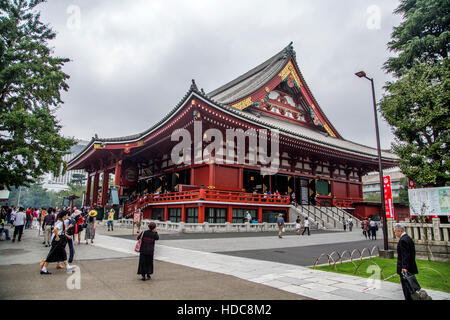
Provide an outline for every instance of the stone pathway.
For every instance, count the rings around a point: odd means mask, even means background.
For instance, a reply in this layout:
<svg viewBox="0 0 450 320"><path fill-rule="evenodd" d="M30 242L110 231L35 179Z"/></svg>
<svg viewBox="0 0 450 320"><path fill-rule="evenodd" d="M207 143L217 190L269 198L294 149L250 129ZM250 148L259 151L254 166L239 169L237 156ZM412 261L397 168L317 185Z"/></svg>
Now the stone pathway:
<svg viewBox="0 0 450 320"><path fill-rule="evenodd" d="M309 269L305 267L225 255L208 252L211 247L206 248L202 246L205 251L169 246L169 240L163 244L157 244L155 251L155 259L199 269L230 275L253 282L262 284L296 294L314 299L325 300L404 300L401 285L385 281L375 280ZM103 235L97 235L94 245L103 248L120 252L124 254L136 254L133 249L137 241ZM426 289L427 293L435 300L450 300L450 294ZM309 240L317 245L317 240ZM215 247L216 251L224 249ZM204 243L210 240L203 240Z"/></svg>

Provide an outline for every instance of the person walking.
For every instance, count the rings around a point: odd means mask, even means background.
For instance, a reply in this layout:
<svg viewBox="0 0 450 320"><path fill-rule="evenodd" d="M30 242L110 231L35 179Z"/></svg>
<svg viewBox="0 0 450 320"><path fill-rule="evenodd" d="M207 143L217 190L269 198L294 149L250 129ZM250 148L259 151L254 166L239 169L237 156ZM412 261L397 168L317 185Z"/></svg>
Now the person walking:
<svg viewBox="0 0 450 320"><path fill-rule="evenodd" d="M279 233L278 234L279 238L282 238L283 231L285 223L284 219L282 214L280 213L278 216L277 220L277 224L279 229Z"/></svg>
<svg viewBox="0 0 450 320"><path fill-rule="evenodd" d="M353 225L353 221L352 217L349 217L348 222L349 231L352 232Z"/></svg>
<svg viewBox="0 0 450 320"><path fill-rule="evenodd" d="M25 229L29 229L31 226L32 216L32 212L31 208L27 208L26 213L26 218Z"/></svg>
<svg viewBox="0 0 450 320"><path fill-rule="evenodd" d="M418 274L418 270L415 259L415 246L413 241L410 236L406 234L404 226L400 224L396 224L394 227L394 233L399 239L397 246L397 272L400 276L402 288L404 294L405 300L412 300L412 298L407 286L408 286L407 282L402 276L402 274L410 273L413 274Z"/></svg>
<svg viewBox="0 0 450 320"><path fill-rule="evenodd" d="M27 217L24 211L24 207L20 207L18 212L16 212L14 220L14 232L12 242L16 242L15 241L17 234L19 243L21 240L25 224L26 224Z"/></svg>
<svg viewBox="0 0 450 320"><path fill-rule="evenodd" d="M87 218L87 224L85 232L85 236L86 244L88 244L88 240L91 240L91 243L93 243L93 239L95 238L96 222L95 216L98 214L92 210L89 214Z"/></svg>
<svg viewBox="0 0 450 320"><path fill-rule="evenodd" d="M343 228L345 233L347 227L347 223L345 219L345 217L343 217L342 220Z"/></svg>
<svg viewBox="0 0 450 320"><path fill-rule="evenodd" d="M0 225L0 240L2 240L3 233L5 233L5 239L7 240L11 240L9 232L9 230L5 224L6 216L6 210L3 210L3 207L2 210L1 215L0 220L1 218Z"/></svg>
<svg viewBox="0 0 450 320"><path fill-rule="evenodd" d="M108 225L108 231L110 231L110 227L111 227L111 231L113 231L114 224L114 220L115 210L112 208L111 208L108 214L107 227Z"/></svg>
<svg viewBox="0 0 450 320"><path fill-rule="evenodd" d="M300 216L297 216L296 223L296 234L299 235L300 235L301 229L302 225L301 227L301 221Z"/></svg>
<svg viewBox="0 0 450 320"><path fill-rule="evenodd" d="M63 221L67 219L69 212L64 210L58 214L53 231L54 237L53 235L51 247L46 259L41 260L41 267L40 274L51 274L47 269L49 263L53 263L54 262L58 263L63 261L65 266L66 272L70 273L75 267L70 266L67 260L67 255L65 249L68 237L65 233L65 225Z"/></svg>
<svg viewBox="0 0 450 320"><path fill-rule="evenodd" d="M133 220L134 224L136 224L137 228L137 233L140 234L141 232L141 226L143 215L143 214L141 210L142 209L138 209L135 214L134 213Z"/></svg>
<svg viewBox="0 0 450 320"><path fill-rule="evenodd" d="M67 240L67 244L69 247L69 256L68 263L72 263L74 256L75 252L73 244L73 237L75 234L77 226L76 220L74 219L73 215L68 215L66 219L64 221L64 225L66 232Z"/></svg>
<svg viewBox="0 0 450 320"><path fill-rule="evenodd" d="M376 232L378 228L378 226L376 222L374 220L370 219L369 222L369 235L371 239L372 240L376 240Z"/></svg>
<svg viewBox="0 0 450 320"><path fill-rule="evenodd" d="M44 243L45 247L49 247L51 242L50 242L55 222L56 222L55 209L51 208L49 208L46 215L43 220L42 229L44 233Z"/></svg>
<svg viewBox="0 0 450 320"><path fill-rule="evenodd" d="M368 218L364 219L361 225L362 227L362 232L366 239L369 237L370 240L370 238L369 223L367 219Z"/></svg>
<svg viewBox="0 0 450 320"><path fill-rule="evenodd" d="M304 223L304 229L302 233L303 236L306 230L308 231L308 236L310 236L310 232L309 223L310 223L308 219L308 217L306 217Z"/></svg>
<svg viewBox="0 0 450 320"><path fill-rule="evenodd" d="M153 262L155 241L159 240L159 236L157 232L155 222L150 222L148 226L149 230L143 232L138 236L137 240L141 240L140 252L138 269L137 274L143 276L141 280L145 281L147 275L147 279L151 279L151 275L154 271L154 266Z"/></svg>
<svg viewBox="0 0 450 320"><path fill-rule="evenodd" d="M247 222L250 223L251 223L252 219L252 217L249 211L245 212L247 213L246 218Z"/></svg>

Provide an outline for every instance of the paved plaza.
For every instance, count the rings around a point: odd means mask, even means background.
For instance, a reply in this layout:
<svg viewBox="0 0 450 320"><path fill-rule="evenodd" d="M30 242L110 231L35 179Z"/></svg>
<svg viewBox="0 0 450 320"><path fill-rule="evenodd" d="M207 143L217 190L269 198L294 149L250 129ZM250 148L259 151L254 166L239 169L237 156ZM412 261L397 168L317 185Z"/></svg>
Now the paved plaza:
<svg viewBox="0 0 450 320"><path fill-rule="evenodd" d="M0 291L0 299L50 299L48 291L57 289L63 299L184 299L188 300L197 299L219 300L224 299L265 300L295 300L308 299L331 300L404 300L400 284L383 281L373 281L363 278L313 270L307 267L313 264L313 256L320 252L351 250L362 246L369 247L375 244L382 245L379 241L364 240L358 229L351 232L313 232L311 236L285 235L281 240L274 234L248 235L244 234L240 237L233 235L181 235L161 233L155 249L155 273L150 281L142 282L136 274L138 259L134 251L135 237L130 235L131 229L116 228L114 232L108 232L100 225L93 245L82 244L75 246L76 253L74 264L80 268L81 280L81 290L70 290L66 288L66 281L71 276L53 266L48 269L54 274L48 276L40 275L38 261L47 255L48 249L42 246L36 230L27 230L22 242L0 241L0 277L2 284ZM450 294L431 290L427 290L434 300L450 300Z"/></svg>

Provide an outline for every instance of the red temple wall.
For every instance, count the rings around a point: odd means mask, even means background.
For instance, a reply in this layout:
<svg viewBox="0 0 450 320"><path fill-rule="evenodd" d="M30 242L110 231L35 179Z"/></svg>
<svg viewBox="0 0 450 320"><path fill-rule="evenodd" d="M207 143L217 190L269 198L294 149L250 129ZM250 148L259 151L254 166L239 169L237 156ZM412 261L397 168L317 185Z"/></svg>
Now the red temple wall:
<svg viewBox="0 0 450 320"><path fill-rule="evenodd" d="M361 198L360 194L361 186L360 184L354 184L350 183L349 186L349 197L352 198Z"/></svg>
<svg viewBox="0 0 450 320"><path fill-rule="evenodd" d="M332 181L332 188L334 197L339 198L346 198L347 196L347 191L346 184L347 183L343 182Z"/></svg>
<svg viewBox="0 0 450 320"><path fill-rule="evenodd" d="M199 167L191 169L194 171L193 174L194 181L191 181L191 184L200 186L203 184L206 188L209 184L209 167L207 166L202 166L204 167Z"/></svg>
<svg viewBox="0 0 450 320"><path fill-rule="evenodd" d="M238 190L239 188L239 168L231 167L219 166L215 166L215 187L219 189L234 190Z"/></svg>

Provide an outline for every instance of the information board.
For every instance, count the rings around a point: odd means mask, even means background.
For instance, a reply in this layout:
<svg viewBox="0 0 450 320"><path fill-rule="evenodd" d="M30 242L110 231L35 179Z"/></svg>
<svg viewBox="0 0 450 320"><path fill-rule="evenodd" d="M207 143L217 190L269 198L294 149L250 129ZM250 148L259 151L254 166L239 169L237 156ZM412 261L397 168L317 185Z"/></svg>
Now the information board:
<svg viewBox="0 0 450 320"><path fill-rule="evenodd" d="M432 188L410 189L408 191L409 198L410 210L411 215L420 216L420 215L431 216L446 216L450 215L450 187L441 187L439 188Z"/></svg>

